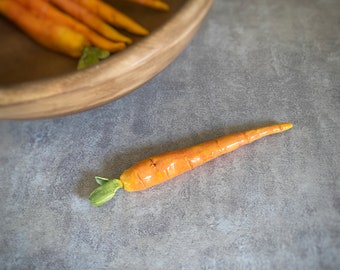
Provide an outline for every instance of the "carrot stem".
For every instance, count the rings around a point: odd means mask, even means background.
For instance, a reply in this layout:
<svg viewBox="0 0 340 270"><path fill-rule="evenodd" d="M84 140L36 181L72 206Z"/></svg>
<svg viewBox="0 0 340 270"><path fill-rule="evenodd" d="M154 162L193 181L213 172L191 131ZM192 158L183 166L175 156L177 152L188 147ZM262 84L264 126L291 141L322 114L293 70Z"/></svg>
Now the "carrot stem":
<svg viewBox="0 0 340 270"><path fill-rule="evenodd" d="M123 187L123 186L122 182L118 179L109 179L100 177L96 177L96 179L97 183L102 184L97 188L90 194L89 199L92 205L97 206L99 206L103 204L113 198L117 190Z"/></svg>
<svg viewBox="0 0 340 270"><path fill-rule="evenodd" d="M96 47L92 47L86 46L83 50L83 52L79 60L78 61L77 69L80 70L88 67L93 65L106 58L110 56L110 52Z"/></svg>

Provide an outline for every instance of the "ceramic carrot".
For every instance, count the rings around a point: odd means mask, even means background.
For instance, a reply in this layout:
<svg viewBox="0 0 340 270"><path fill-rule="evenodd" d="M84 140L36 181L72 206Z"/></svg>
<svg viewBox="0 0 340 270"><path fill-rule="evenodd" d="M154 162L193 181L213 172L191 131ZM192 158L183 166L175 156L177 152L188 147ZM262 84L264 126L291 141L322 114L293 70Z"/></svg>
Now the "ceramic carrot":
<svg viewBox="0 0 340 270"><path fill-rule="evenodd" d="M114 26L119 28L124 29L131 33L144 36L148 35L149 31L138 23L123 13L119 11L109 4L101 0L74 0L78 3L82 5L108 23Z"/></svg>
<svg viewBox="0 0 340 270"><path fill-rule="evenodd" d="M87 39L83 35L64 26L51 21L38 18L31 13L23 6L19 2L11 0L0 0L0 13L1 13L13 22L33 39L46 47L56 51L61 52L73 57L80 57L84 47L90 45Z"/></svg>
<svg viewBox="0 0 340 270"><path fill-rule="evenodd" d="M128 37L120 33L115 29L106 23L102 19L82 5L74 1L64 0L44 0L50 2L65 12L93 29L108 39L119 42L124 42L128 44L132 44L132 40Z"/></svg>
<svg viewBox="0 0 340 270"><path fill-rule="evenodd" d="M151 8L163 11L168 11L170 9L169 6L169 5L162 1L158 0L127 0L127 1L136 3L142 5L147 6Z"/></svg>
<svg viewBox="0 0 340 270"><path fill-rule="evenodd" d="M54 6L50 3L45 0L15 0L18 2L30 11L34 15L40 19L45 21L50 20L58 24L63 25L85 36L89 41L93 45L103 50L106 50L112 53L122 50L126 47L125 43L121 42L113 42L101 36L91 29L84 24L78 21L71 16L61 11Z"/></svg>
<svg viewBox="0 0 340 270"><path fill-rule="evenodd" d="M151 157L144 160L136 164L123 172L119 179L111 179L96 177L97 183L101 185L90 194L89 200L94 206L99 206L109 200L114 196L117 189L123 188L127 191L140 191L159 184L175 177L226 153L233 151L242 146L269 135L279 133L288 130L294 126L290 123L282 123L228 135L187 148L173 151Z"/></svg>

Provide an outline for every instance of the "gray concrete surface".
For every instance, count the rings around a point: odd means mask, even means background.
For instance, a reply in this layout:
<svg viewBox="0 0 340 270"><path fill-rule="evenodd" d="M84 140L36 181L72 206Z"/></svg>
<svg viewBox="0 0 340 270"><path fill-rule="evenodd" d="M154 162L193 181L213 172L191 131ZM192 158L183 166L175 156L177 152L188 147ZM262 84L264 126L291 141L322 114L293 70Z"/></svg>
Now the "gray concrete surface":
<svg viewBox="0 0 340 270"><path fill-rule="evenodd" d="M194 39L181 55L163 72L133 93L103 107L79 114L56 119L33 121L0 121L0 128L0 269L259 269L340 269L340 190L339 167L340 43L340 1L334 0L287 1L263 0L246 1L232 0L216 0L208 16ZM225 134L267 124L288 121L295 123L294 128L286 133L269 137L231 153L164 184L139 193L118 192L114 200L99 208L90 205L86 197L96 186L94 176L118 177L122 171L134 163L152 154L187 146Z"/></svg>

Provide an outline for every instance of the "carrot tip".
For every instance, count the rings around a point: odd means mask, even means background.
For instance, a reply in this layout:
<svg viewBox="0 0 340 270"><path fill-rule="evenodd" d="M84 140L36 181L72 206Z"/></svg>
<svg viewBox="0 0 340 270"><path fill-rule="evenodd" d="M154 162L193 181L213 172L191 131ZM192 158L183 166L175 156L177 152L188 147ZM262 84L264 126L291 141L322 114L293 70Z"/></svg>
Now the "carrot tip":
<svg viewBox="0 0 340 270"><path fill-rule="evenodd" d="M293 126L293 124L289 122L287 123L283 123L282 126L284 131L287 130L291 129Z"/></svg>

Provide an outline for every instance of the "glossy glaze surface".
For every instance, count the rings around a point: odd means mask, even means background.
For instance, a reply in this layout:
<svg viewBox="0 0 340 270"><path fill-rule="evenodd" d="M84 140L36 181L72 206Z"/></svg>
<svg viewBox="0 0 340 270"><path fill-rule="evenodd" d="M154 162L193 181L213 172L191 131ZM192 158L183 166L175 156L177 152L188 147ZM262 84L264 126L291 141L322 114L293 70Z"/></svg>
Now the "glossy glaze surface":
<svg viewBox="0 0 340 270"><path fill-rule="evenodd" d="M253 142L263 137L285 131L293 127L291 123L282 123L284 124L279 124L255 129L225 136L209 141L184 149L174 151L151 157L138 163L125 171L123 173L120 178L123 184L124 189L128 191L139 191L161 183L175 177L222 155L235 150L242 146Z"/></svg>

